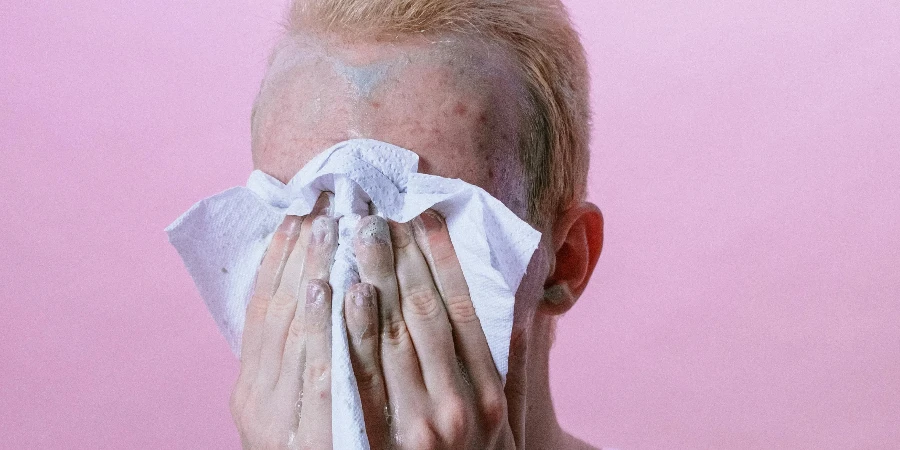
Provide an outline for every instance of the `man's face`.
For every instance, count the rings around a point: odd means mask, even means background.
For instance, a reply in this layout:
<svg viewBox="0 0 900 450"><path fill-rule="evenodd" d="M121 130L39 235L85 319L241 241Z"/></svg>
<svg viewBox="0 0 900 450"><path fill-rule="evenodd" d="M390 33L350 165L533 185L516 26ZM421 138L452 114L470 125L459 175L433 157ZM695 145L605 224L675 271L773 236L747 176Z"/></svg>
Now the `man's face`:
<svg viewBox="0 0 900 450"><path fill-rule="evenodd" d="M285 182L317 154L336 143L353 138L370 138L387 142L412 150L420 156L420 172L451 178L458 178L483 188L521 217L526 217L527 207L521 166L518 156L525 92L508 55L499 49L471 39L457 36L417 37L398 42L386 41L349 42L332 38L306 36L288 39L279 46L263 86L254 116L253 159L255 167ZM543 244L532 262L517 294L515 338L523 331L543 293L543 284L549 271Z"/></svg>

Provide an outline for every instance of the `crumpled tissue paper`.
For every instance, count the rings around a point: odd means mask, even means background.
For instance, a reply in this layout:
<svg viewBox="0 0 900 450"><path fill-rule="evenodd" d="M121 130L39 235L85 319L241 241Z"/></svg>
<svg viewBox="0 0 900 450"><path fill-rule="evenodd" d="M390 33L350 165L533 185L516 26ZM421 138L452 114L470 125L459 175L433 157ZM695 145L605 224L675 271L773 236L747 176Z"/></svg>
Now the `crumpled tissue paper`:
<svg viewBox="0 0 900 450"><path fill-rule="evenodd" d="M199 202L166 228L170 242L176 248L217 324L235 354L239 354L246 308L251 295L258 267L276 229L287 215L306 215L311 211L320 193L327 190L334 193L334 213L338 218L339 242L329 282L333 289L332 386L334 449L369 449L356 383L350 362L346 329L343 319L343 301L345 290L359 279L351 242L354 229L360 217L373 213L398 222L408 222L430 207L445 217L451 239L458 257L495 364L501 377L505 380L513 315L514 295L540 239L540 233L481 188L459 180L418 173L418 157L414 152L383 142L367 139L355 139L336 144L311 160L286 185L259 170L252 172L246 187L235 187Z"/></svg>

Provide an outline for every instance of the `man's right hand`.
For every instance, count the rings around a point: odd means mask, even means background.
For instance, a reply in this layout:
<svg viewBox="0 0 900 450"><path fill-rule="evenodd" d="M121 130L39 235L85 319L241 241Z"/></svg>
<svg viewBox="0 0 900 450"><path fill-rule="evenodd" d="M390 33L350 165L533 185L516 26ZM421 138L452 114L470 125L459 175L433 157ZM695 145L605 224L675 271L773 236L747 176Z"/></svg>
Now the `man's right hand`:
<svg viewBox="0 0 900 450"><path fill-rule="evenodd" d="M418 232L409 224L388 223L374 216L361 219L354 242L362 282L349 287L345 300L345 320L350 340L350 355L360 392L367 433L373 448L510 448L514 446L501 379L497 373L444 221L427 212ZM327 211L330 201L324 194L309 217L288 216L277 230L261 264L247 313L243 337L240 375L231 398L231 409L245 449L332 448L331 370L331 290L327 282L338 242L338 223ZM389 425L388 410L394 425Z"/></svg>
<svg viewBox="0 0 900 450"><path fill-rule="evenodd" d="M311 214L305 217L287 216L276 232L260 266L253 295L248 306L242 343L240 375L231 397L231 411L241 437L243 447L257 449L332 448L331 404L331 291L327 282L337 246L338 234L337 221L328 215L331 194L323 193Z"/></svg>

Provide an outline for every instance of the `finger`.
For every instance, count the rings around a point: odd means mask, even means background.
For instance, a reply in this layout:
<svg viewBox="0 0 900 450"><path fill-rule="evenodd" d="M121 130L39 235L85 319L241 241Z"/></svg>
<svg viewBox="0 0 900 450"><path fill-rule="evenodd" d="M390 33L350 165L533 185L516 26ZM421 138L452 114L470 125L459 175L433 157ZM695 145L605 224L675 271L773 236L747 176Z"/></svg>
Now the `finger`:
<svg viewBox="0 0 900 450"><path fill-rule="evenodd" d="M271 242L262 260L256 279L253 296L248 304L242 337L241 362L241 377L256 375L259 362L265 318L267 313L269 302L279 283L288 258L300 233L302 218L297 216L287 216L274 234Z"/></svg>
<svg viewBox="0 0 900 450"><path fill-rule="evenodd" d="M301 275L294 282L297 287L297 292L304 292L308 287L311 280L329 280L330 273L338 243L338 228L336 219L325 216L320 216L313 221L311 234ZM302 323L304 323L305 307L301 301L295 309L293 320L287 330L287 335L284 346L283 362L278 383L286 383L290 389L300 390L300 375L303 365L303 350L304 344Z"/></svg>
<svg viewBox="0 0 900 450"><path fill-rule="evenodd" d="M351 286L346 295L344 312L350 350L350 357L357 384L366 426L366 432L370 445L373 449L384 448L389 441L389 431L385 408L387 402L384 381L380 362L379 347L377 296L373 285L359 283Z"/></svg>
<svg viewBox="0 0 900 450"><path fill-rule="evenodd" d="M413 410L418 408L426 392L414 346L403 318L400 305L398 288L389 229L385 220L376 216L366 216L359 221L354 242L354 249L357 259L361 281L374 287L378 296L380 353L388 400L394 405L399 405L400 410Z"/></svg>
<svg viewBox="0 0 900 450"><path fill-rule="evenodd" d="M320 280L313 280L308 283L306 302L306 313L304 317L304 331L306 359L303 374L303 391L300 398L300 416L297 435L302 440L300 448L332 448L331 404L331 290L327 282Z"/></svg>
<svg viewBox="0 0 900 450"><path fill-rule="evenodd" d="M485 336L473 305L467 284L450 238L449 232L444 221L436 212L429 210L419 216L414 223L416 238L427 255L429 266L437 281L438 288L445 303L450 322L457 355L463 363L476 389L482 392L482 397L491 397L502 394L502 383L496 368Z"/></svg>
<svg viewBox="0 0 900 450"><path fill-rule="evenodd" d="M322 231L328 229L321 227L317 228L313 225L320 219L313 215L320 213L328 206L329 198L324 192L319 198L311 215L305 217L296 243L286 264L281 280L269 304L263 329L258 376L258 383L270 387L275 385L284 366L283 357L289 326L298 309L302 310L302 301L305 297L302 293L306 285L301 285L302 273L306 271L308 266L315 265L309 258L311 251L324 253L329 250L319 250L331 244L322 244ZM327 279L327 275L319 278ZM334 220L326 217L325 220ZM320 264L316 259L316 264Z"/></svg>
<svg viewBox="0 0 900 450"><path fill-rule="evenodd" d="M304 217L304 223L297 241L297 251L293 252L285 268L285 275L283 276L276 292L283 291L294 295L294 304L299 301L299 305L302 305L305 298L305 285L301 285L302 274L306 263L309 244L314 230L313 225L316 218L320 216L332 216L333 193L327 192L322 192L310 214Z"/></svg>
<svg viewBox="0 0 900 450"><path fill-rule="evenodd" d="M441 394L457 388L461 380L448 316L428 265L415 240L410 224L390 222L399 293L404 320L409 330L418 357L425 386L433 394Z"/></svg>

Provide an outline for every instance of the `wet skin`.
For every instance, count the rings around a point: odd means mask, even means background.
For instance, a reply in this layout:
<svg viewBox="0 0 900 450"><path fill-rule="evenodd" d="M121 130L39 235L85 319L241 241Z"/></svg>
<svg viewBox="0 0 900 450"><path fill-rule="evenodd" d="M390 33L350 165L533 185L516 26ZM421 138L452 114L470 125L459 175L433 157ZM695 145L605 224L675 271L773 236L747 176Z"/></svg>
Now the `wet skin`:
<svg viewBox="0 0 900 450"><path fill-rule="evenodd" d="M332 299L326 280L336 244L336 222L327 216L327 197L322 198L316 211L304 218L288 217L275 236L263 262L245 327L241 373L232 398L232 411L246 447L326 448L331 446L330 360L330 302L345 301L345 318L351 343L351 357L359 384L368 436L374 448L483 448L544 447L578 447L580 443L559 430L550 402L546 365L554 308L543 307L545 288L558 270L558 252L567 242L554 227L548 228L518 291L507 384L504 391L476 316L445 226L439 216L426 214L407 225L388 223L374 215L361 220L355 247L363 283L351 288L346 299ZM286 182L317 153L342 140L361 137L377 139L415 151L420 157L420 172L460 179L484 188L524 219L527 210L517 149L524 109L524 91L506 52L465 37L419 38L396 41L355 42L318 36L303 36L280 43L254 112L253 158L255 167ZM574 214L563 233L581 216Z"/></svg>

